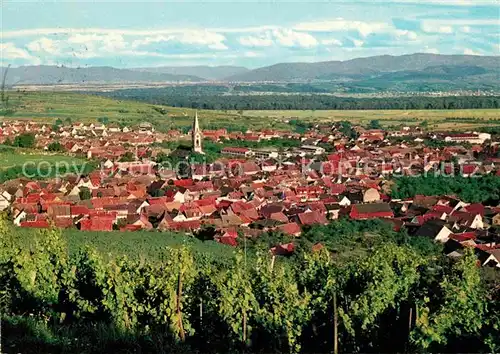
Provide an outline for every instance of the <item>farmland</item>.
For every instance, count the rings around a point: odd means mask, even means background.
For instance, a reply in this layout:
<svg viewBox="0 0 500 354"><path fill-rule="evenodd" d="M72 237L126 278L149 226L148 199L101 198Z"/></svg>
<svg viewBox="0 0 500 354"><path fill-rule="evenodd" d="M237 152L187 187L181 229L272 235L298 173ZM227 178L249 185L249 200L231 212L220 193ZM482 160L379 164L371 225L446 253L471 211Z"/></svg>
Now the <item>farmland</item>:
<svg viewBox="0 0 500 354"><path fill-rule="evenodd" d="M88 173L94 168L94 164L79 158L75 158L70 156L58 154L43 154L30 149L12 148L14 147L0 145L0 183L19 177L30 177L35 179L53 177L63 175L67 173Z"/></svg>
<svg viewBox="0 0 500 354"><path fill-rule="evenodd" d="M347 120L353 123L366 124L372 120L379 120L382 125L389 126L420 124L425 120L428 127L437 130L455 130L476 129L480 127L499 125L500 109L468 109L464 110L297 110L198 110L203 128L226 128L230 130L259 129L263 128L292 129L287 120L294 119L310 122L319 122ZM9 92L11 110L5 119L34 119L52 124L58 120L85 123L95 122L99 120L117 124L134 125L148 120L160 130L167 130L173 128L189 128L195 109L164 106L126 100L118 100L90 95L62 92L43 92Z"/></svg>
<svg viewBox="0 0 500 354"><path fill-rule="evenodd" d="M61 235L68 246L69 255L74 255L80 250L90 246L99 252L99 253L108 257L120 257L124 256L135 260L144 259L150 262L157 260L163 250L167 247L179 247L184 246L188 247L192 250L195 257L209 257L210 259L222 261L232 259L234 248L213 241L203 242L191 235L187 235L182 233L168 232L151 232L147 231L125 232L113 231L115 232L81 231L74 228L61 230ZM35 229L29 229L13 228L11 231L15 233L16 239L27 248L34 246L32 242L36 235L39 231Z"/></svg>
<svg viewBox="0 0 500 354"><path fill-rule="evenodd" d="M26 151L13 149L11 150L0 149L1 156L0 163L0 169L6 169L18 166L21 166L25 164L36 165L54 166L56 164L81 165L86 161L85 160L68 156L57 154L46 154L34 153Z"/></svg>

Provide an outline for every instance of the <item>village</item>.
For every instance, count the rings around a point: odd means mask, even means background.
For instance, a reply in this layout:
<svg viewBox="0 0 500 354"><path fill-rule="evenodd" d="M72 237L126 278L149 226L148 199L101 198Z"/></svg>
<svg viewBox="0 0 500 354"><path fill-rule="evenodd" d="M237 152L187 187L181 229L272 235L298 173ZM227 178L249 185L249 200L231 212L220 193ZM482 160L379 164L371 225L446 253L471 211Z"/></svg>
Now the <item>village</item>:
<svg viewBox="0 0 500 354"><path fill-rule="evenodd" d="M55 127L33 122L11 121L0 125L0 143L13 140L15 136L28 133L35 134L37 150L48 152L50 144L58 141L64 153L98 162L100 167L84 176L72 174L50 179L38 180L22 177L7 181L0 188L0 210L7 211L13 223L20 228L74 228L84 231L129 231L148 230L192 233L208 226L215 228L217 242L237 247L244 238L255 238L265 232L277 232L291 236L291 242L273 248L274 254L289 254L294 252L293 237L300 237L303 227L325 224L341 218L356 220L385 219L396 230L406 229L412 237L425 237L444 244L446 255L458 257L466 246L474 248L480 264L500 267L500 206L477 203L468 203L453 195L417 195L407 198L393 198L390 193L394 178L438 174L452 178L456 175L472 178L485 175L500 176L499 142L486 133L427 133L416 125L394 129L370 129L359 126L347 127L339 123L311 125L303 132L269 130L238 132L229 132L225 129L202 130L196 114L191 131L185 134L178 130L159 132L149 123L142 123L137 127L76 123ZM158 156L180 153L164 149L163 142L188 141L193 151L181 151L177 166L158 162ZM221 144L219 156L212 162L191 161L189 153L204 156L204 143ZM294 141L293 147L242 147L242 142L257 143L272 140ZM181 169L179 163L189 167Z"/></svg>

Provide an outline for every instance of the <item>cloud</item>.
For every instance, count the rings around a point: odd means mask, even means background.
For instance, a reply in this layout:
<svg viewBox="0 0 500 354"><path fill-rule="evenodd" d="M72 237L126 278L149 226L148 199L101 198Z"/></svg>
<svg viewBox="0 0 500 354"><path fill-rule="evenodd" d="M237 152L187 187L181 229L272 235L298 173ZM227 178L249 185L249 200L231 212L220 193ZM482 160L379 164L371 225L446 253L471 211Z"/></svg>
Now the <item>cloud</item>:
<svg viewBox="0 0 500 354"><path fill-rule="evenodd" d="M55 40L45 37L39 38L28 43L26 47L31 53L38 56L51 57L63 57L92 58L109 55L115 55L126 49L129 45L121 35L117 34L74 34L64 39Z"/></svg>
<svg viewBox="0 0 500 354"><path fill-rule="evenodd" d="M498 54L499 48L490 42L498 42L500 21L491 17L491 12L486 13L484 18L474 17L477 13L467 15L472 10L465 8L453 10L436 7L429 11L401 11L402 6L389 7L396 3L409 3L420 4L421 0L386 0L390 3L384 11L362 11L366 8L356 7L356 20L337 18L303 22L286 25L271 25L225 28L186 28L178 27L146 29L92 28L47 28L6 31L2 33L2 39L13 38L1 45L4 52L22 62L38 60L44 63L72 61L92 65L129 65L133 62L158 63L169 60L179 60L185 66L184 60L210 60L212 64L233 62L228 59L238 59L253 66L256 58L262 63L269 64L299 58L315 58L319 61L331 58L329 52L342 59L354 52L364 56L379 54L390 54L394 55L425 51L432 53L461 54L467 47L468 53L479 51L484 54ZM426 3L441 4L445 1L422 0ZM378 3L382 5L382 0L370 0ZM403 8L417 9L417 5ZM450 10L454 17L448 19ZM457 46L458 40L463 45Z"/></svg>
<svg viewBox="0 0 500 354"><path fill-rule="evenodd" d="M342 46L343 44L343 42L337 39L326 39L321 41L321 44L327 46Z"/></svg>
<svg viewBox="0 0 500 354"><path fill-rule="evenodd" d="M438 49L436 48L431 48L427 46L426 46L423 51L425 53L434 54L438 54L440 53Z"/></svg>
<svg viewBox="0 0 500 354"><path fill-rule="evenodd" d="M272 35L277 43L283 46L288 47L297 47L308 48L316 46L318 42L315 37L307 33L298 32L290 29L276 29L272 31Z"/></svg>
<svg viewBox="0 0 500 354"><path fill-rule="evenodd" d="M106 52L110 53L119 51L125 49L128 45L123 36L119 34L115 33L101 35L99 34L76 34L69 36L66 42L71 45L75 45L84 47L92 52Z"/></svg>
<svg viewBox="0 0 500 354"><path fill-rule="evenodd" d="M399 38L410 40L412 41L417 40L418 36L416 32L408 30L399 30L399 29L395 31L396 37Z"/></svg>
<svg viewBox="0 0 500 354"><path fill-rule="evenodd" d="M364 43L364 41L353 39L352 41L355 47L362 47Z"/></svg>
<svg viewBox="0 0 500 354"><path fill-rule="evenodd" d="M6 42L8 43L0 43L0 50L2 58L2 60L5 59L19 59L32 60L33 58L26 50L16 47L14 43L10 42Z"/></svg>
<svg viewBox="0 0 500 354"><path fill-rule="evenodd" d="M55 41L45 37L41 38L33 41L27 44L26 47L29 51L38 53L40 52L44 52L50 54L55 55L59 54L58 44Z"/></svg>
<svg viewBox="0 0 500 354"><path fill-rule="evenodd" d="M421 30L427 33L433 33L450 34L454 33L454 30L452 26L447 25L433 24L429 22L425 21L421 23Z"/></svg>
<svg viewBox="0 0 500 354"><path fill-rule="evenodd" d="M351 31L356 30L361 36L365 37L371 33L388 32L392 30L392 26L390 24L382 22L372 22L352 21L341 18L336 18L338 19L327 21L306 22L295 25L293 30L311 32L332 32Z"/></svg>
<svg viewBox="0 0 500 354"><path fill-rule="evenodd" d="M469 48L465 48L467 49L464 49L463 54L466 55L482 55L482 53L475 51Z"/></svg>
<svg viewBox="0 0 500 354"><path fill-rule="evenodd" d="M159 35L149 36L139 39L134 40L131 47L136 48L157 43L169 43L167 42L198 46L205 46L211 49L218 50L226 50L229 48L223 43L227 38L223 35L212 31L204 30L187 30L180 33L171 33L168 35Z"/></svg>
<svg viewBox="0 0 500 354"><path fill-rule="evenodd" d="M249 47L268 47L273 45L274 41L268 37L263 36L257 37L259 36L248 36L244 37L240 37L238 41L241 45Z"/></svg>

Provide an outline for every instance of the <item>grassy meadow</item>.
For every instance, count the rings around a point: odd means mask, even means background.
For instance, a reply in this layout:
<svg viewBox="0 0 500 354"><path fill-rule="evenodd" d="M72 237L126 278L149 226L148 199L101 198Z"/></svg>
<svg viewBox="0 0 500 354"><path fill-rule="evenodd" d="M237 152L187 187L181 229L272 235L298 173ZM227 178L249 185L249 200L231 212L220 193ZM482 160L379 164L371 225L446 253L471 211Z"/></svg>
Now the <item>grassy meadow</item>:
<svg viewBox="0 0 500 354"><path fill-rule="evenodd" d="M57 164L61 164L66 163L70 166L74 164L75 165L80 165L86 161L82 159L72 157L58 154L47 155L43 154L37 153L26 152L20 149L19 150L5 151L0 152L1 156L0 161L0 169L5 169L24 165L22 164L28 163L32 165L38 165L53 166Z"/></svg>
<svg viewBox="0 0 500 354"><path fill-rule="evenodd" d="M339 110L262 110L232 111L198 110L202 127L211 128L227 128L236 130L268 128L283 129L292 129L287 120L295 119L311 122L329 122L345 120L358 124L366 124L370 121L376 119L386 126L419 124L425 120L430 128L436 130L459 130L474 129L479 127L497 125L500 118L500 110L490 109L472 109L468 110L361 110L357 111ZM111 123L118 123L133 126L145 121L153 123L157 129L164 131L173 128L188 128L191 124L195 109L162 106L126 100L116 100L97 96L66 92L34 91L36 92L8 92L9 102L14 111L3 119L26 119L52 123L59 119L65 121L89 123L105 118Z"/></svg>

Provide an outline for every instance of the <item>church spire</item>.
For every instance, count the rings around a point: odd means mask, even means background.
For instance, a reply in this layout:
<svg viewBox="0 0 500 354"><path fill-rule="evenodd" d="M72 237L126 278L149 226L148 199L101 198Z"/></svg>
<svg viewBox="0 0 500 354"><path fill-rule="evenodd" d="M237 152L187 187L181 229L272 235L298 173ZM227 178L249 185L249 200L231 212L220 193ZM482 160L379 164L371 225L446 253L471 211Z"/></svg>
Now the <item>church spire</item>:
<svg viewBox="0 0 500 354"><path fill-rule="evenodd" d="M193 123L192 132L193 151L197 153L203 153L201 144L202 138L202 133L200 127L199 129L198 114L196 110Z"/></svg>

